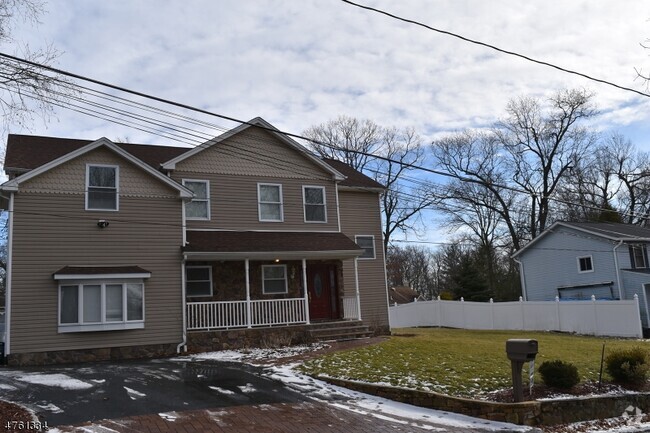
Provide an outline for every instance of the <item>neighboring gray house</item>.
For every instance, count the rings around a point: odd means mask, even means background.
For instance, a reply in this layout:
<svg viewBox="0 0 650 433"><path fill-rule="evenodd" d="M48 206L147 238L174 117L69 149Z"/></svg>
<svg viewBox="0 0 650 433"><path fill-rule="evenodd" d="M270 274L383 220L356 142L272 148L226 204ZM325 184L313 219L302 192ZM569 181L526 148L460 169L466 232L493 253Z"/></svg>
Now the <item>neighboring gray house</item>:
<svg viewBox="0 0 650 433"><path fill-rule="evenodd" d="M633 299L634 295L638 295L642 319L644 327L650 327L648 316L648 290L650 286L650 267L647 248L650 241L650 229L627 224L613 223L587 223L557 222L512 256L519 265L520 269L523 299L529 301L553 300L556 296L563 300L589 300L592 295L599 299Z"/></svg>

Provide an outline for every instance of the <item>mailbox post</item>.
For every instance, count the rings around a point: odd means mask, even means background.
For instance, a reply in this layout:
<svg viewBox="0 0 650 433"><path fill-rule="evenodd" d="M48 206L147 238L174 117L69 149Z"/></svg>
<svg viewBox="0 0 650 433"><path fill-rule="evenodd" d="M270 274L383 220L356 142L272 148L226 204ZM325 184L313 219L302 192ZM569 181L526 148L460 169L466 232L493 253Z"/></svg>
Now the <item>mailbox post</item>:
<svg viewBox="0 0 650 433"><path fill-rule="evenodd" d="M509 339L506 343L506 350L508 358L511 362L513 385L514 402L519 402L523 401L522 371L524 362L534 361L535 357L538 352L538 344L537 340L527 339Z"/></svg>

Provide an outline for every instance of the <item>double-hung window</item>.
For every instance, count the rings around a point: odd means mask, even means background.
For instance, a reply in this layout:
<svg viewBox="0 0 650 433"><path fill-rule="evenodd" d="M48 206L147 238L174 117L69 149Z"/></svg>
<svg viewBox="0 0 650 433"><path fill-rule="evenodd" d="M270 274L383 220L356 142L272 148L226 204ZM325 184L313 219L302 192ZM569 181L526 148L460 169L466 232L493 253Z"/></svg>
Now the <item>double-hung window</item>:
<svg viewBox="0 0 650 433"><path fill-rule="evenodd" d="M633 244L629 246L632 268L637 269L644 269L648 268L648 258L646 248L644 244Z"/></svg>
<svg viewBox="0 0 650 433"><path fill-rule="evenodd" d="M144 285L142 280L133 280L99 280L77 281L62 281L59 287L59 333L69 332L100 331L144 328Z"/></svg>
<svg viewBox="0 0 650 433"><path fill-rule="evenodd" d="M359 235L355 237L355 241L359 247L361 247L364 251L358 259L375 259L375 251L374 236L370 235Z"/></svg>
<svg viewBox="0 0 650 433"><path fill-rule="evenodd" d="M282 185L278 184L258 183L258 207L259 221L266 222L282 222L284 217L283 210Z"/></svg>
<svg viewBox="0 0 650 433"><path fill-rule="evenodd" d="M88 164L86 170L86 210L108 210L117 211L119 207L118 186L119 188L119 167L110 165Z"/></svg>
<svg viewBox="0 0 650 433"><path fill-rule="evenodd" d="M212 282L212 270L210 266L186 266L186 297L194 297L211 296L213 295Z"/></svg>
<svg viewBox="0 0 650 433"><path fill-rule="evenodd" d="M325 188L320 186L303 186L304 217L305 222L320 222L324 223L327 222L326 211L325 192Z"/></svg>
<svg viewBox="0 0 650 433"><path fill-rule="evenodd" d="M263 265L262 268L263 294L284 294L288 292L287 275L287 269L286 265Z"/></svg>
<svg viewBox="0 0 650 433"><path fill-rule="evenodd" d="M183 180L182 184L194 193L194 196L190 202L185 203L185 214L187 219L192 220L210 220L210 194L209 181L203 180Z"/></svg>

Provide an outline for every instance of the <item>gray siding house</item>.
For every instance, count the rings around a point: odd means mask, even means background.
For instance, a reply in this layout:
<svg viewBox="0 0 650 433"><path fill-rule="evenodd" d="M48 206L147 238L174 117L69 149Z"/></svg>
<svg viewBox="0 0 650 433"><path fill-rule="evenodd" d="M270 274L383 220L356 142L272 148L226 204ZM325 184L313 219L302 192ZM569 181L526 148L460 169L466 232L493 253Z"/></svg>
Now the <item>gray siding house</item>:
<svg viewBox="0 0 650 433"><path fill-rule="evenodd" d="M648 309L648 290L650 286L650 263L648 259L648 244L650 244L650 229L626 224L612 223L588 223L556 222L536 238L513 255L513 259L520 265L523 299L530 301L543 301L552 300L557 297L561 300L589 300L593 295L598 299L633 299L634 295L638 295L643 327L650 328Z"/></svg>
<svg viewBox="0 0 650 433"><path fill-rule="evenodd" d="M380 333L388 330L388 309L379 199L383 186L341 162L320 159L258 117L199 146L188 148L115 143L105 138L93 141L19 135L9 135L4 169L10 179L0 186L9 214L5 353L10 364L35 364L169 355L185 349L212 349L305 338L316 324L337 322L338 327L370 326Z"/></svg>

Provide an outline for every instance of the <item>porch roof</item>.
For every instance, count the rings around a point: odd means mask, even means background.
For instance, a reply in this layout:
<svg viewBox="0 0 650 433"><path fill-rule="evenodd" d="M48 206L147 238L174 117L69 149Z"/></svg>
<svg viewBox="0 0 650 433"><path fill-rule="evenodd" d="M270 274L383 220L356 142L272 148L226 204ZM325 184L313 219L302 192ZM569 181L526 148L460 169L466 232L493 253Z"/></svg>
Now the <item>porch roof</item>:
<svg viewBox="0 0 650 433"><path fill-rule="evenodd" d="M363 253L363 249L345 235L341 233L315 232L264 232L242 231L210 231L188 230L187 235L187 245L182 249L186 256L193 259L242 260L246 258L263 260L274 259L330 259L335 258L342 259L358 257Z"/></svg>

